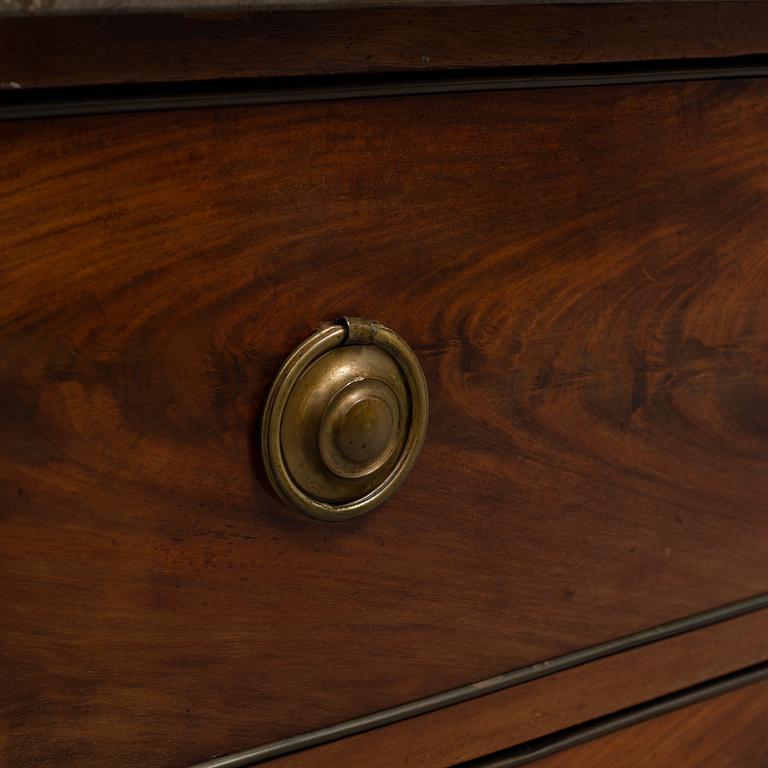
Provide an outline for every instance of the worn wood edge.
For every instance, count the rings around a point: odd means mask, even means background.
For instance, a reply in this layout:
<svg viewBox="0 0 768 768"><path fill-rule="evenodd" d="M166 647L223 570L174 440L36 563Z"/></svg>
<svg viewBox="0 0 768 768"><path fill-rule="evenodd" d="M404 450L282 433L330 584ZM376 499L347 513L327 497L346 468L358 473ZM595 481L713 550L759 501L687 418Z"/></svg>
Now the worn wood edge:
<svg viewBox="0 0 768 768"><path fill-rule="evenodd" d="M651 3L657 0L481 0L379 0L52 0L44 3L37 0L0 0L0 17L41 17L52 16L137 14L188 13L226 13L261 10L365 9L396 7L408 8L469 6L476 5L501 6L582 5L609 5L635 3ZM670 2L683 3L689 0L664 0ZM738 0L718 0L722 2L738 2Z"/></svg>
<svg viewBox="0 0 768 768"><path fill-rule="evenodd" d="M331 726L196 764L190 768L246 768L269 760L431 712L485 695L551 675L591 662L745 615L768 607L768 592L746 599L581 650L538 663L494 677Z"/></svg>
<svg viewBox="0 0 768 768"><path fill-rule="evenodd" d="M236 3L206 7L192 2L155 13L143 1L95 0L101 11L74 14L53 12L73 0L43 3L32 0L0 0L0 89L16 89L309 76L334 76L367 73L420 72L640 61L715 59L768 53L768 5L750 0L717 3L706 0L600 3L456 3L340 3L338 8L331 3L266 1L265 5ZM2 17L3 4L33 7L38 13Z"/></svg>
<svg viewBox="0 0 768 768"><path fill-rule="evenodd" d="M768 661L665 696L551 735L500 754L493 755L459 764L456 768L515 768L611 734L618 731L715 697L768 679Z"/></svg>
<svg viewBox="0 0 768 768"><path fill-rule="evenodd" d="M364 76L349 78L297 78L255 82L248 87L222 83L209 87L176 87L172 84L146 87L85 88L6 92L6 98L0 105L0 121L59 117L228 107L421 95L576 87L585 87L766 77L768 73L768 57L749 57L748 63L740 57L734 60L658 67L646 65L616 67L612 65L593 67L539 68L527 72L448 73L419 77L406 76L394 77Z"/></svg>

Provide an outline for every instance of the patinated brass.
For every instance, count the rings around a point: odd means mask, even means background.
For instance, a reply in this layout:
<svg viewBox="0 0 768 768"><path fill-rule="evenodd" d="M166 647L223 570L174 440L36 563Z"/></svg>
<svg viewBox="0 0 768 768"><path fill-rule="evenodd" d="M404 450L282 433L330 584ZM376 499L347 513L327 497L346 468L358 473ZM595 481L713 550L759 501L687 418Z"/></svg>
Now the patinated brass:
<svg viewBox="0 0 768 768"><path fill-rule="evenodd" d="M371 510L392 494L412 468L423 442L427 423L428 401L426 382L416 357L402 338L378 323L355 318L343 318L335 324L324 326L295 350L279 371L266 402L262 426L262 453L267 474L277 493L294 508L322 520L344 520Z"/></svg>

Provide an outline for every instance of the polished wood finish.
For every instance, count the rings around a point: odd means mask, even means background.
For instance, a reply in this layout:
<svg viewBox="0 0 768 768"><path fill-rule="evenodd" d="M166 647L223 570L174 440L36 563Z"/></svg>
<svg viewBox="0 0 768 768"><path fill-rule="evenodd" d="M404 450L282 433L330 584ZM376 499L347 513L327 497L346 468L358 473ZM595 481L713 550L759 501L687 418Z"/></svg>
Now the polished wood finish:
<svg viewBox="0 0 768 768"><path fill-rule="evenodd" d="M410 768L444 768L522 743L711 679L768 659L768 610L755 613L602 659L417 717L271 761L270 768L357 768L390 768L399 764Z"/></svg>
<svg viewBox="0 0 768 768"><path fill-rule="evenodd" d="M0 569L3 759L8 763L176 766L263 743L478 680L767 590L768 283L768 81L757 80L406 98L0 124L0 254ZM374 318L403 334L424 366L431 392L431 422L422 455L406 485L377 512L338 526L294 515L271 496L261 473L255 437L263 397L283 358L318 322L343 313Z"/></svg>
<svg viewBox="0 0 768 768"><path fill-rule="evenodd" d="M638 724L601 738L531 763L531 768L592 768L596 766L610 766L614 768L658 768L665 765L681 768L764 768L768 752L768 730L765 726L768 709L768 682L760 682Z"/></svg>
<svg viewBox="0 0 768 768"><path fill-rule="evenodd" d="M0 84L16 83L24 88L75 85L311 75L553 65L723 57L768 53L768 5L763 2L644 2L636 3L476 7L349 10L216 15L212 14L0 19Z"/></svg>

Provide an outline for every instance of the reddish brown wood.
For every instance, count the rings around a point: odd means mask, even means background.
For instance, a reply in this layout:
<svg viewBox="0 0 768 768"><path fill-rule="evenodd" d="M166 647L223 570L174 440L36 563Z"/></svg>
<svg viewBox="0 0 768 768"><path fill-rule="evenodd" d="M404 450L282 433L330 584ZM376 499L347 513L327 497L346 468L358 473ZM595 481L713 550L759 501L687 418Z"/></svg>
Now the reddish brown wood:
<svg viewBox="0 0 768 768"><path fill-rule="evenodd" d="M277 739L484 678L767 590L768 282L768 81L744 81L407 98L0 124L0 483L0 572L3 759L10 763L175 766ZM343 313L373 317L403 334L423 362L431 391L431 424L422 456L406 484L377 512L340 526L314 522L287 511L265 488L253 439L264 394L283 357L321 321Z"/></svg>
<svg viewBox="0 0 768 768"><path fill-rule="evenodd" d="M616 655L424 715L271 761L270 768L359 768L390 768L394 765L406 765L410 768L444 768L529 741L600 716L626 708L768 659L768 611L762 611Z"/></svg>
<svg viewBox="0 0 768 768"><path fill-rule="evenodd" d="M216 15L163 15L116 17L33 18L0 20L0 83L16 82L24 87L301 75L539 65L735 56L768 52L768 8L764 2L633 3L520 6L358 10Z"/></svg>
<svg viewBox="0 0 768 768"><path fill-rule="evenodd" d="M610 766L614 768L656 768L661 765L685 768L763 768L768 754L768 730L765 726L768 709L768 682L760 682L650 720L532 763L532 768L592 768L596 766Z"/></svg>

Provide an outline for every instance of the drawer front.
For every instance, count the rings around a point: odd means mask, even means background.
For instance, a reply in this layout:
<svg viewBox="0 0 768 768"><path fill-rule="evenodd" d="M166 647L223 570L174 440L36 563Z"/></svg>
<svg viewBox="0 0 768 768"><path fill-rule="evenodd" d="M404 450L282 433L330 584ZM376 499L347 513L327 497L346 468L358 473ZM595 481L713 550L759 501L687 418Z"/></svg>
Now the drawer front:
<svg viewBox="0 0 768 768"><path fill-rule="evenodd" d="M0 593L8 760L31 765L62 758L83 765L182 765L309 730L485 678L768 590L766 492L768 465L768 83L758 80L433 96L2 123L0 333ZM429 433L414 471L392 499L368 515L340 524L319 523L291 512L272 496L260 466L257 425L268 387L283 359L320 322L342 314L371 317L402 333L422 363L431 396Z"/></svg>
<svg viewBox="0 0 768 768"><path fill-rule="evenodd" d="M765 719L768 708L768 680L753 684L634 725L598 739L539 760L529 761L526 756L490 759L477 762L473 768L515 768L526 764L534 768L655 768L660 765L684 768L763 768L768 752L768 733L765 727Z"/></svg>

